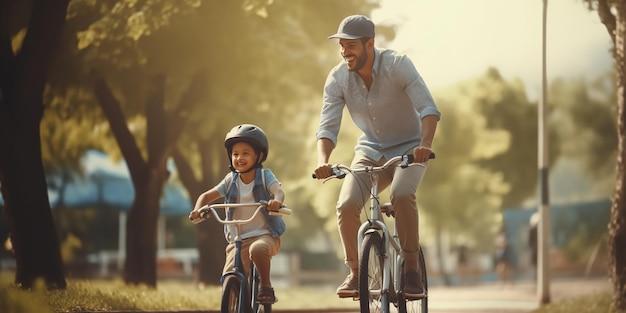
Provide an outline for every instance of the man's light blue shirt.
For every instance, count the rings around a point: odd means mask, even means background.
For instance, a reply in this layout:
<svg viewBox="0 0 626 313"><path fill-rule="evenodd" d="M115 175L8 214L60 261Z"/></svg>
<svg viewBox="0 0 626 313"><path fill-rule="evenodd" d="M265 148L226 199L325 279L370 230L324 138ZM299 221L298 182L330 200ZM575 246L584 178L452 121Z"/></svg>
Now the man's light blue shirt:
<svg viewBox="0 0 626 313"><path fill-rule="evenodd" d="M375 59L373 65L373 80L369 90L363 80L356 71L349 71L343 61L331 70L326 80L324 88L323 105L320 116L320 122L316 138L328 138L336 145L344 107L346 107L354 123L363 133L355 147L355 152L377 161L384 157L388 159L408 152L421 144L421 118L434 114L439 119L441 115L427 87L411 61L407 56L392 50L375 48Z"/></svg>

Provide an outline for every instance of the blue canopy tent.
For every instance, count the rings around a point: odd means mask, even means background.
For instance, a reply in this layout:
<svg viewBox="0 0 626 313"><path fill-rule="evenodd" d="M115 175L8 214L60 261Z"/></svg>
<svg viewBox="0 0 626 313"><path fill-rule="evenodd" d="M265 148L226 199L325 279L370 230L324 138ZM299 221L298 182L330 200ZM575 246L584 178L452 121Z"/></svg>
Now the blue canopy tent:
<svg viewBox="0 0 626 313"><path fill-rule="evenodd" d="M56 176L48 179L56 181L57 188L49 188L50 206L55 207L58 203L66 207L81 207L97 205L108 205L126 213L131 208L135 193L127 168L124 161L114 162L104 153L92 150L87 152L82 161L84 175L73 174L72 180L65 183L59 182L60 178ZM160 204L160 215L187 215L192 208L186 191L177 182L169 181L166 185ZM171 171L175 171L172 165Z"/></svg>
<svg viewBox="0 0 626 313"><path fill-rule="evenodd" d="M103 152L91 150L86 153L82 160L84 174L72 173L70 180L64 182L60 176L49 177L48 192L51 208L61 205L68 208L79 208L99 206L117 209L119 213L118 249L115 253L118 261L124 258L126 238L126 216L134 201L135 193L125 161L114 162ZM157 247L159 251L165 249L165 217L170 216L187 216L192 209L188 194L179 183L170 180L166 185L160 203L160 212L158 228L158 238ZM0 193L0 205L5 204ZM175 168L171 165L170 171L174 172Z"/></svg>

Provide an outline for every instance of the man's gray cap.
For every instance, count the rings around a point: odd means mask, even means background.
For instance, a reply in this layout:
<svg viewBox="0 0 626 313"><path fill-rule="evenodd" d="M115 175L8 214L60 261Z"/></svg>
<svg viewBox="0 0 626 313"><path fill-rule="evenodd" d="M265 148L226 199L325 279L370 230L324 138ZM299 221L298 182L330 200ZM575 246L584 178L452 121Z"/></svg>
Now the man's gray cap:
<svg viewBox="0 0 626 313"><path fill-rule="evenodd" d="M337 33L330 36L327 38L330 39L335 38L346 39L373 38L375 37L375 27L373 22L367 17L363 15L352 15L345 18L339 25Z"/></svg>

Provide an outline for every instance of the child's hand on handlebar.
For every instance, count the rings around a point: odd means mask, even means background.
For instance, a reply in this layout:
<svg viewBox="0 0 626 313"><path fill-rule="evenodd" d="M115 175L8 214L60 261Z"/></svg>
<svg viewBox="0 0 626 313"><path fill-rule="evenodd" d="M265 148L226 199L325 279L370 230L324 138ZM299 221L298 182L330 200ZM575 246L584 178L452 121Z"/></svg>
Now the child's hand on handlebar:
<svg viewBox="0 0 626 313"><path fill-rule="evenodd" d="M283 204L281 201L272 199L268 201L267 208L270 211L275 211L275 212L279 211Z"/></svg>
<svg viewBox="0 0 626 313"><path fill-rule="evenodd" d="M200 216L199 211L194 210L189 213L189 218L190 220L194 220L200 218Z"/></svg>

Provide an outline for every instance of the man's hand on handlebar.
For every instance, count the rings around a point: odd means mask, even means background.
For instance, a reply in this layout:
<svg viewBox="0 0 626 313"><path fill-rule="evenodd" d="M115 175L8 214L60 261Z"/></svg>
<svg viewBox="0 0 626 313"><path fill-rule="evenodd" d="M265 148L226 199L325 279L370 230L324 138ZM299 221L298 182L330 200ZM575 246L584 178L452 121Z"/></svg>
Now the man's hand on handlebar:
<svg viewBox="0 0 626 313"><path fill-rule="evenodd" d="M426 163L429 159L434 158L430 155L432 154L432 149L429 147L423 146L419 146L415 148L414 147L413 153L414 159L414 163Z"/></svg>
<svg viewBox="0 0 626 313"><path fill-rule="evenodd" d="M314 178L319 179L324 179L329 177L333 175L332 166L332 165L327 163L325 164L319 165L314 171Z"/></svg>

